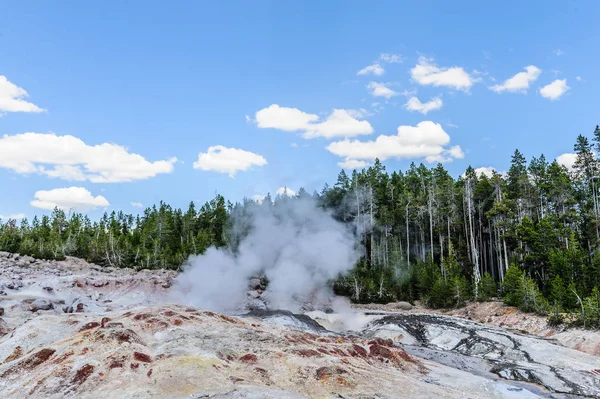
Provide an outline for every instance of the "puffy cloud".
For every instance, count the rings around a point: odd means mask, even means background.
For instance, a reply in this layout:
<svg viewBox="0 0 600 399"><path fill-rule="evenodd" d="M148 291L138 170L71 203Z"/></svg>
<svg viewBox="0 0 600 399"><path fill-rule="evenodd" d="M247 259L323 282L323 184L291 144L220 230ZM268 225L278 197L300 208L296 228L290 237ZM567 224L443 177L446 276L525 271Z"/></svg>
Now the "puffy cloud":
<svg viewBox="0 0 600 399"><path fill-rule="evenodd" d="M332 113L324 120L320 121L319 115L309 114L295 108L282 107L276 104L273 104L268 107L260 110L256 114L256 123L259 128L271 128L293 132L300 132L304 138L309 139L321 137L326 138L350 137L372 133L373 129L369 122L365 120L358 120L358 115L356 110L334 109Z"/></svg>
<svg viewBox="0 0 600 399"><path fill-rule="evenodd" d="M0 215L0 220L5 221L5 222L9 220L20 220L25 218L27 216L23 213L16 213L18 214Z"/></svg>
<svg viewBox="0 0 600 399"><path fill-rule="evenodd" d="M282 107L277 104L273 104L268 107L260 110L256 113L255 118L258 128L272 128L287 131L307 130L310 125L313 124L319 120L319 116L314 114L308 114L296 108Z"/></svg>
<svg viewBox="0 0 600 399"><path fill-rule="evenodd" d="M371 92L372 97L383 97L388 99L394 96L399 95L399 93L387 87L386 84L377 82L371 82L366 86Z"/></svg>
<svg viewBox="0 0 600 399"><path fill-rule="evenodd" d="M249 169L253 166L262 166L267 164L266 159L260 155L240 149L232 148L228 148L221 145L209 147L207 153L199 153L197 161L193 165L194 168L206 171L213 171L221 173L228 173L230 177L234 177L235 174L240 171L245 171Z"/></svg>
<svg viewBox="0 0 600 399"><path fill-rule="evenodd" d="M28 97L28 93L23 89L12 83L4 76L0 74L0 113L5 112L18 112L35 113L44 112L45 110L32 103L28 102L23 99Z"/></svg>
<svg viewBox="0 0 600 399"><path fill-rule="evenodd" d="M552 100L556 100L569 90L571 88L567 84L567 79L557 79L540 89L540 94L545 98Z"/></svg>
<svg viewBox="0 0 600 399"><path fill-rule="evenodd" d="M337 165L344 169L349 170L362 169L370 165L369 163L365 161L348 158L343 161L337 163Z"/></svg>
<svg viewBox="0 0 600 399"><path fill-rule="evenodd" d="M376 76L380 76L383 75L385 71L383 67L378 63L374 63L374 64L367 66L363 68L357 72L357 75L367 75L371 74Z"/></svg>
<svg viewBox="0 0 600 399"><path fill-rule="evenodd" d="M100 207L104 208L109 206L109 202L104 197L99 195L95 197L86 189L82 187L69 187L50 190L42 190L35 192L34 199L29 203L33 206L42 209L51 210L57 207L64 210L69 210L73 209L80 212L84 212L90 210Z"/></svg>
<svg viewBox="0 0 600 399"><path fill-rule="evenodd" d="M107 143L91 146L86 144L80 139L70 135L60 136L54 134L24 133L11 136L7 135L0 138L0 167L9 169L21 174L39 173L52 177L73 181L83 181L87 180L96 183L128 182L150 178L162 173L169 173L173 171L176 158L165 160L150 162L140 155L128 152L126 148L113 143Z"/></svg>
<svg viewBox="0 0 600 399"><path fill-rule="evenodd" d="M525 93L529 87L530 83L534 82L541 75L541 70L535 66L531 65L525 67L525 72L520 72L510 78L506 80L501 84L499 84L489 87L493 92L500 93L505 91L512 92L518 92Z"/></svg>
<svg viewBox="0 0 600 399"><path fill-rule="evenodd" d="M581 76L576 76L576 78L575 79L579 82L583 81L582 80Z"/></svg>
<svg viewBox="0 0 600 399"><path fill-rule="evenodd" d="M489 178L493 177L494 172L504 176L506 175L506 172L502 171L503 172L499 172L493 167L490 166L486 167L482 167L476 168L474 169L476 176L480 177L483 175L487 176ZM462 175L463 178L467 176L465 171Z"/></svg>
<svg viewBox="0 0 600 399"><path fill-rule="evenodd" d="M420 57L417 65L411 69L411 76L413 80L422 85L443 86L450 87L459 90L468 91L470 88L478 79L474 78L461 67L439 67L433 63L433 61L424 57Z"/></svg>
<svg viewBox="0 0 600 399"><path fill-rule="evenodd" d="M281 187L276 190L276 194L282 196L286 195L287 196L294 196L297 194L296 191L293 190L285 186L283 187Z"/></svg>
<svg viewBox="0 0 600 399"><path fill-rule="evenodd" d="M441 125L430 121L424 121L414 126L398 126L396 135L380 135L374 141L344 140L331 143L327 148L330 152L347 160L373 160L377 158L384 160L391 158L405 159L416 158L424 158L429 162L448 162L455 158L463 158L464 155L459 145L449 148L445 147L450 141L450 137L443 129Z"/></svg>
<svg viewBox="0 0 600 399"><path fill-rule="evenodd" d="M476 168L475 171L476 175L479 176L484 175L488 177L492 177L495 171L497 170L493 167L478 167L480 168Z"/></svg>
<svg viewBox="0 0 600 399"><path fill-rule="evenodd" d="M572 171L575 163L577 159L577 154L573 153L566 153L559 155L556 159L557 163L561 165L566 167L568 170Z"/></svg>
<svg viewBox="0 0 600 399"><path fill-rule="evenodd" d="M130 201L130 205L137 208L143 208L143 204L139 202L136 202L132 201L131 203Z"/></svg>
<svg viewBox="0 0 600 399"><path fill-rule="evenodd" d="M426 114L431 111L441 109L443 104L441 98L436 97L425 103L423 103L416 97L411 97L405 105L405 108L411 111L419 112L425 115Z"/></svg>
<svg viewBox="0 0 600 399"><path fill-rule="evenodd" d="M565 53L560 49L556 49L553 51L556 56L561 56Z"/></svg>

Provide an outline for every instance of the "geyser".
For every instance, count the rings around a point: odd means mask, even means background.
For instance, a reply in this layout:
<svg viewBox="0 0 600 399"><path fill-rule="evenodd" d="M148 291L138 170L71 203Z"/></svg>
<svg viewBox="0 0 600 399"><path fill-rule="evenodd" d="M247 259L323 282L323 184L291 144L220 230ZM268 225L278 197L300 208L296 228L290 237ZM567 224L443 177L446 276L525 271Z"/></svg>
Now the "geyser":
<svg viewBox="0 0 600 399"><path fill-rule="evenodd" d="M183 267L183 271L178 277L172 291L179 301L190 305L218 311L230 311L238 309L246 298L248 281L252 276L265 275L270 283L262 297L267 298L271 308L298 311L304 302L322 303L334 296L327 283L351 269L359 258L356 238L347 226L335 220L329 212L319 207L313 198L284 198L273 204L265 201L260 205L252 203L245 205L242 214L233 213L233 241L239 242L236 249L209 248L204 254L190 257ZM244 232L239 238L235 235L240 231Z"/></svg>

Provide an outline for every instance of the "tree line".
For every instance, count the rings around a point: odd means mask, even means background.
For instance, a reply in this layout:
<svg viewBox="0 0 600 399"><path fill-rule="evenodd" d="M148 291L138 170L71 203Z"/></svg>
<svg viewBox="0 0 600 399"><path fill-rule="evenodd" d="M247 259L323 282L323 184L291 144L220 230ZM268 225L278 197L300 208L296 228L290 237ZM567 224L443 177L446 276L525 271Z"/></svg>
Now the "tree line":
<svg viewBox="0 0 600 399"><path fill-rule="evenodd" d="M311 196L324 208L330 209L336 219L353 227L361 241L362 257L352 271L332 283L335 291L357 302L384 302L401 299L410 301L418 299L430 307L456 307L470 300L485 300L500 296L507 303L525 310L549 315L553 323L568 321L588 327L600 327L600 202L598 190L600 173L600 127L596 126L591 139L580 134L574 146L576 161L570 169L541 155L527 160L520 151L515 150L507 173L477 174L471 166L455 180L440 163L432 168L412 163L408 170L388 172L377 159L372 166L348 174L342 169L334 184L312 194L300 189L296 197ZM248 199L233 204L219 195L198 209L192 202L185 212L162 202L135 216L118 212L103 215L97 222L84 215L55 209L51 214L29 220L0 222L0 249L47 259L59 259L71 255L105 266L144 268L179 268L190 254L201 254L210 246L235 248L244 233L232 220L244 216L256 202ZM260 206L273 206L294 198L266 196Z"/></svg>

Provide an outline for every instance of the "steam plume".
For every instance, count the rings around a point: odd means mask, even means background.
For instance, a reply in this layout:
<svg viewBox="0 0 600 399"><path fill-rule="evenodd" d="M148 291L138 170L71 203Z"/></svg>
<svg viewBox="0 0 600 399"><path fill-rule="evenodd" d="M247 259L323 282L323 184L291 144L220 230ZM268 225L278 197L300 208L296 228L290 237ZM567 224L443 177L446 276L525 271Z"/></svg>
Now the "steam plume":
<svg viewBox="0 0 600 399"><path fill-rule="evenodd" d="M233 241L236 242L236 232L243 232L236 250L211 248L202 255L190 257L177 280L173 290L183 297L177 299L191 305L218 311L235 310L245 299L248 281L251 276L263 275L267 277L269 284L263 296L268 299L272 308L298 311L303 302L325 301L333 296L326 283L353 268L359 257L354 236L345 225L336 221L328 212L318 207L314 199L308 197L292 199L283 198L274 204L266 202L261 205L247 204L244 209L245 215L233 215Z"/></svg>

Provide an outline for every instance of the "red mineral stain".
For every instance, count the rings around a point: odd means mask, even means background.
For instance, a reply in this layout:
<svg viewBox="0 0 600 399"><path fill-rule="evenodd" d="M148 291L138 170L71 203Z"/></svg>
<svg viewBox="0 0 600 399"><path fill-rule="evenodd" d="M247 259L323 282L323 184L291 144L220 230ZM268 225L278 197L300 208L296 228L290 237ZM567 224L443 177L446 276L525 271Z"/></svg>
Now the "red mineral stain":
<svg viewBox="0 0 600 399"><path fill-rule="evenodd" d="M152 358L148 355L140 352L134 352L134 356L133 354L134 359L140 362L148 363L152 362Z"/></svg>
<svg viewBox="0 0 600 399"><path fill-rule="evenodd" d="M139 363L131 363L130 366L131 369L134 370L138 369L139 367Z"/></svg>
<svg viewBox="0 0 600 399"><path fill-rule="evenodd" d="M123 368L124 367L123 362L119 361L114 361L109 365L109 369L119 368Z"/></svg>
<svg viewBox="0 0 600 399"><path fill-rule="evenodd" d="M111 321L111 318L105 317L103 319L102 317L101 324L101 328L105 328L105 325L106 323Z"/></svg>
<svg viewBox="0 0 600 399"><path fill-rule="evenodd" d="M318 352L314 350L310 349L302 349L300 350L295 350L294 353L303 357L321 357L321 354Z"/></svg>
<svg viewBox="0 0 600 399"><path fill-rule="evenodd" d="M372 344L369 348L369 354L376 357L388 359L393 359L394 355L392 351L389 349L383 346L376 344Z"/></svg>
<svg viewBox="0 0 600 399"><path fill-rule="evenodd" d="M134 316L133 319L137 321L141 320L145 320L153 316L147 313L142 313Z"/></svg>
<svg viewBox="0 0 600 399"><path fill-rule="evenodd" d="M84 331L93 329L99 327L101 324L97 322L89 322L80 328L79 332L83 332Z"/></svg>
<svg viewBox="0 0 600 399"><path fill-rule="evenodd" d="M95 367L89 364L87 364L77 371L71 383L73 384L77 384L79 385L85 382L93 372Z"/></svg>
<svg viewBox="0 0 600 399"><path fill-rule="evenodd" d="M257 361L257 356L254 354L247 354L239 358L239 360L242 362L247 363L256 363Z"/></svg>
<svg viewBox="0 0 600 399"><path fill-rule="evenodd" d="M173 325L177 326L181 326L183 324L182 320L178 319L175 319L172 321Z"/></svg>
<svg viewBox="0 0 600 399"><path fill-rule="evenodd" d="M5 377L17 373L21 371L29 371L33 369L48 360L56 351L53 349L46 348L39 351L25 359L21 360L18 364L6 370L0 377Z"/></svg>
<svg viewBox="0 0 600 399"><path fill-rule="evenodd" d="M12 353L5 359L3 363L8 363L19 358L23 356L24 352L21 346L18 346L14 348Z"/></svg>
<svg viewBox="0 0 600 399"><path fill-rule="evenodd" d="M150 377L152 375L153 371L153 369L149 369L149 371L147 373L147 377Z"/></svg>
<svg viewBox="0 0 600 399"><path fill-rule="evenodd" d="M356 357L367 357L367 350L361 346L356 344L353 344L351 354Z"/></svg>
<svg viewBox="0 0 600 399"><path fill-rule="evenodd" d="M394 345L393 341L391 339L387 339L377 338L368 342L369 345L378 345L386 347L393 347Z"/></svg>

